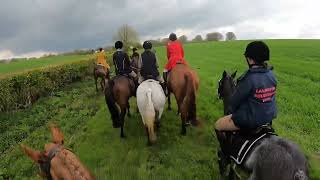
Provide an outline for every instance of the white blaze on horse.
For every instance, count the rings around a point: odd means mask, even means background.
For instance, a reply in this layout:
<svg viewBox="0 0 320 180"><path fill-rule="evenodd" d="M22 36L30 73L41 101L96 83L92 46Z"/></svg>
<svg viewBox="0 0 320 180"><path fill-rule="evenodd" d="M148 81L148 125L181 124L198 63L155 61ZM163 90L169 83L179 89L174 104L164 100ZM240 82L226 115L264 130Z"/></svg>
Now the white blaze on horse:
<svg viewBox="0 0 320 180"><path fill-rule="evenodd" d="M160 119L162 115L164 109L166 97L162 88L158 81L152 80L151 79L145 81L140 84L137 90L137 105L143 121L148 137L148 144L153 144L156 140L155 125L158 129L160 125Z"/></svg>

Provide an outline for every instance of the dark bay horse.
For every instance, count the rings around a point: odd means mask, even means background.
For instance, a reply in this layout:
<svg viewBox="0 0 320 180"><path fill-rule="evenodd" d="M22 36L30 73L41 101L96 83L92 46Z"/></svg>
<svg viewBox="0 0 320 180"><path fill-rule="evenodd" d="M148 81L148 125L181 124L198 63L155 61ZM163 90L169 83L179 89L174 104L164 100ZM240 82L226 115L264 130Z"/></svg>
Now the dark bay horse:
<svg viewBox="0 0 320 180"><path fill-rule="evenodd" d="M98 78L101 78L100 84L102 91L104 91L105 85L105 79L109 79L109 72L104 66L100 65L95 65L94 68L93 73L95 82L96 90L98 93L98 88L97 84Z"/></svg>
<svg viewBox="0 0 320 180"><path fill-rule="evenodd" d="M64 147L64 136L60 129L55 126L56 125L51 125L52 143L45 145L45 151L42 152L33 150L25 145L21 145L22 151L36 163L40 166L40 175L44 178L51 180L51 179L56 180L60 180L62 179L67 180L84 179L91 180L96 179L87 168L82 164L77 156L71 151Z"/></svg>
<svg viewBox="0 0 320 180"><path fill-rule="evenodd" d="M117 76L116 76L110 80L109 79L105 79L106 83L105 92L105 97L106 103L110 112L114 128L121 128L121 132L120 136L125 137L123 128L124 124L125 116L128 109L128 115L130 118L130 111L129 98L135 95L135 85L133 80L125 76L119 75ZM119 110L120 107L120 112Z"/></svg>
<svg viewBox="0 0 320 180"><path fill-rule="evenodd" d="M242 163L239 165L241 168L250 172L250 180L307 180L309 175L308 172L308 164L306 159L304 155L298 146L298 145L288 140L275 135L270 135L265 137L252 146L252 147L248 154ZM230 100L232 95L235 90L236 86L234 81L235 73L231 75L224 71L222 77L222 78L219 82L218 92L219 98L223 99L224 103L224 110L225 114L231 114L230 105ZM229 174L226 175L227 164L222 165L220 160L219 165L221 176L224 178L235 179L235 169L230 168ZM233 165L239 164L233 159L228 156L225 160ZM230 137L237 132L224 132ZM222 141L220 143L227 143L227 141ZM221 152L219 153L221 156Z"/></svg>
<svg viewBox="0 0 320 180"><path fill-rule="evenodd" d="M178 106L178 113L180 113L182 122L181 127L181 134L186 136L186 126L190 123L195 126L199 125L199 121L197 120L196 111L196 95L199 85L199 79L195 71L186 65L182 64L177 64L171 71L168 76L168 81L167 83L169 92L168 95L168 108L170 111L171 107L170 93L172 92L175 96Z"/></svg>

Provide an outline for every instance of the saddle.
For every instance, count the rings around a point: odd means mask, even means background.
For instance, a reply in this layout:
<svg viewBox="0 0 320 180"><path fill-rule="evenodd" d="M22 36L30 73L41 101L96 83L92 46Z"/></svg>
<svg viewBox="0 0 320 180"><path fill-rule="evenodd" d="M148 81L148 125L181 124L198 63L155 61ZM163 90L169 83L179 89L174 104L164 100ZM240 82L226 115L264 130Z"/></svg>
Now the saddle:
<svg viewBox="0 0 320 180"><path fill-rule="evenodd" d="M230 157L236 164L241 165L247 157L251 152L254 146L258 144L262 139L267 138L273 135L275 135L274 130L271 126L271 125L267 124L260 127L254 130L244 130L229 132L225 132L226 134L226 139L225 146L222 150L226 155Z"/></svg>

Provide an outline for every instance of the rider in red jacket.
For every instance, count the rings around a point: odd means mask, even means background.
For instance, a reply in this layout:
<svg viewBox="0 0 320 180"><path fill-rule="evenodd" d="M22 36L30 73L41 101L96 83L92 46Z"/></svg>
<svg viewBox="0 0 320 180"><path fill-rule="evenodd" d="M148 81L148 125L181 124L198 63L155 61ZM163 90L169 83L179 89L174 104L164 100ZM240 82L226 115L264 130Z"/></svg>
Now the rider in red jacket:
<svg viewBox="0 0 320 180"><path fill-rule="evenodd" d="M182 44L178 41L177 42L177 38L176 34L172 33L169 36L169 41L167 45L167 55L168 61L166 65L165 66L163 73L163 77L166 83L167 81L167 75L171 70L173 68L178 64L187 64L187 63L184 58L184 52Z"/></svg>

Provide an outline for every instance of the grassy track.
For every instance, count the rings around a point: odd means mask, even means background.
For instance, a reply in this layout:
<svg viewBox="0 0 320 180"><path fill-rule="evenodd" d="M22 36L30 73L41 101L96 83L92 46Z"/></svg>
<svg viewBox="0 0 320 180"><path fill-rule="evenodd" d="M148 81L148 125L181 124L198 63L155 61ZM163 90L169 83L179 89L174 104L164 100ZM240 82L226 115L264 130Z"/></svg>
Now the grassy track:
<svg viewBox="0 0 320 180"><path fill-rule="evenodd" d="M237 41L235 42L203 43L186 44L185 48L186 58L198 72L201 82L198 98L198 116L203 120L204 126L200 128L188 128L186 137L180 136L180 119L175 114L177 110L176 105L173 112L165 112L161 122L162 126L158 135L158 143L152 147L147 147L145 134L139 114L133 113L133 117L126 119L126 139L119 139L119 130L112 128L109 112L107 112L102 94L96 94L91 80L77 83L67 88L53 97L41 99L33 108L19 112L1 115L0 138L0 153L0 177L14 179L35 178L36 168L31 161L22 155L16 144L21 141L38 149L42 149L44 143L49 141L49 135L46 127L48 123L54 121L65 131L66 145L74 150L99 179L218 179L218 166L216 162L216 154L217 142L212 135L213 123L223 114L222 103L216 99L217 82L221 75L223 70L243 72L247 68L242 53L248 41ZM275 72L279 81L277 99L279 110L279 116L274 122L275 129L279 135L292 140L299 144L310 160L312 179L320 179L320 164L319 160L320 146L320 70L320 41L306 40L271 40L267 42L271 50L271 61L275 68ZM165 61L165 51L164 47L158 47L157 54L163 67ZM135 98L131 99L132 112L136 111Z"/></svg>
<svg viewBox="0 0 320 180"><path fill-rule="evenodd" d="M17 73L30 70L48 66L53 65L59 65L63 64L70 63L77 61L85 60L93 56L91 55L60 55L56 56L53 56L41 58L37 59L23 60L7 63L0 63L0 76L5 76L5 75Z"/></svg>

